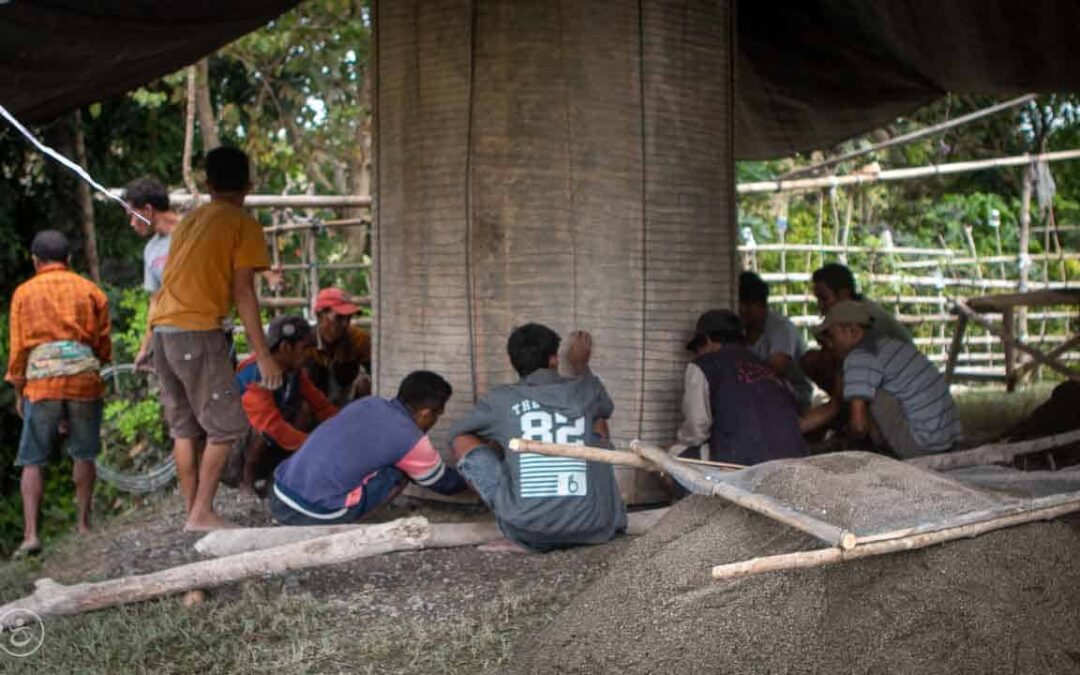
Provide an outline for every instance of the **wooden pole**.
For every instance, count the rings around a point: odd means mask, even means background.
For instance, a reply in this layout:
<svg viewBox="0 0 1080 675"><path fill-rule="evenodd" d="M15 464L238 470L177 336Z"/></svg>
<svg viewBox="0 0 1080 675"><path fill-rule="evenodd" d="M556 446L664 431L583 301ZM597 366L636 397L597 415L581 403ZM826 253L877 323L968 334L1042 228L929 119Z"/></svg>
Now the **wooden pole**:
<svg viewBox="0 0 1080 675"><path fill-rule="evenodd" d="M948 384L953 381L959 355L962 348L964 335L967 324L967 319L966 315L960 314L951 345L950 347L946 367L945 379Z"/></svg>
<svg viewBox="0 0 1080 675"><path fill-rule="evenodd" d="M83 583L67 586L47 578L37 581L31 595L0 607L0 628L10 628L2 623L16 609L30 610L40 616L74 614L116 605L142 601L193 589L214 587L244 579L339 563L396 551L419 549L429 545L433 538L432 526L424 517L411 517L371 526L364 530L345 532L259 551L192 563L148 574L125 577L97 583Z"/></svg>
<svg viewBox="0 0 1080 675"><path fill-rule="evenodd" d="M711 573L714 580L729 580L767 572L818 567L845 562L862 558L909 550L914 550L957 539L975 537L988 532L1027 523L1055 518L1080 511L1080 495L1074 493L1072 501L1043 508L1035 507L1022 513L991 519L977 523L945 528L937 531L860 545L846 551L838 548L820 549L757 558L713 567Z"/></svg>
<svg viewBox="0 0 1080 675"><path fill-rule="evenodd" d="M653 463L632 452L604 449L578 445L548 443L523 439L512 439L509 444L510 451L521 453L532 453L552 456L576 458L591 461L629 467L652 472L659 472L663 470ZM679 458L672 458L681 463L700 465L723 470L738 470L746 467L738 464Z"/></svg>
<svg viewBox="0 0 1080 675"><path fill-rule="evenodd" d="M187 100L186 107L184 143L182 153L182 175L185 186L193 197L192 202L199 202L199 196L192 172L192 163L196 100L196 71L195 66L189 66L187 73L187 84L186 88ZM177 204L170 199L171 203Z"/></svg>
<svg viewBox="0 0 1080 675"><path fill-rule="evenodd" d="M1041 161L1050 162L1076 159L1080 157L1080 150L1074 149L1033 155L1029 154L1007 157L889 170L872 173L857 173L840 176L831 176L819 178L751 182L738 184L736 188L738 194L747 194L792 191L801 191L842 186L858 185L886 181L897 181L941 175L947 175L995 168L1014 167Z"/></svg>
<svg viewBox="0 0 1080 675"><path fill-rule="evenodd" d="M702 473L678 462L661 449L635 440L631 446L632 450L660 467L685 486L698 493L719 497L747 509L810 534L831 545L847 549L855 546L856 536L850 532L792 509L767 496L754 493L728 483L711 481Z"/></svg>
<svg viewBox="0 0 1080 675"><path fill-rule="evenodd" d="M1008 462L1019 456L1048 450L1080 442L1080 429L1063 433L1030 440L1008 443L995 443L961 451L923 456L910 459L905 462L919 467L938 471L955 468L984 465Z"/></svg>

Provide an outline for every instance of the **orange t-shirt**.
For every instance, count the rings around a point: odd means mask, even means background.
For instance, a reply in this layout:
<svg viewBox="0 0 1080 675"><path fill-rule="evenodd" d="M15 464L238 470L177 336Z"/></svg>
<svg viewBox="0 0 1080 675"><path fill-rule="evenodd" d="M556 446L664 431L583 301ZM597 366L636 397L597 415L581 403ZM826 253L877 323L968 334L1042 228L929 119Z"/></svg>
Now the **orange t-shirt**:
<svg viewBox="0 0 1080 675"><path fill-rule="evenodd" d="M151 309L150 325L197 331L218 329L233 308L233 283L236 270L242 268L265 269L271 265L261 225L242 208L223 202L212 202L196 209L185 216L172 232L168 259L162 277L162 286Z"/></svg>

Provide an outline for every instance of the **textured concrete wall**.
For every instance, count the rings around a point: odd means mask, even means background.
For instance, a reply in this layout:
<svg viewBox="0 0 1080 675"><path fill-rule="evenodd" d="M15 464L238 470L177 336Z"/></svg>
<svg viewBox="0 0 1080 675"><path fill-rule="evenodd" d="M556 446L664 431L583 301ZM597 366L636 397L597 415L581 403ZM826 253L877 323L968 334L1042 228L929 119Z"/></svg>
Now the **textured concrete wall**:
<svg viewBox="0 0 1080 675"><path fill-rule="evenodd" d="M732 140L732 3L703 1L381 0L376 6L376 248L377 252L376 377L379 393L389 395L408 371L426 367L446 375L456 389L448 416L457 417L491 386L514 380L504 348L511 329L527 321L540 321L564 334L576 327L592 331L595 339L594 367L615 399L614 437L670 442L678 423L686 338L700 310L730 305L736 272Z"/></svg>

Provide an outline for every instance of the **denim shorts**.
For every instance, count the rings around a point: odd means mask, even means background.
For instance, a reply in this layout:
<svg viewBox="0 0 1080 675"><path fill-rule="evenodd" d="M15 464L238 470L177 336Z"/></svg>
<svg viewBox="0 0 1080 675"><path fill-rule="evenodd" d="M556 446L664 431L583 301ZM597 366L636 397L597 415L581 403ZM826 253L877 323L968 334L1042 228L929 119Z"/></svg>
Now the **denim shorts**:
<svg viewBox="0 0 1080 675"><path fill-rule="evenodd" d="M457 464L457 471L471 486L488 508L494 511L494 503L505 475L505 471L502 460L497 452L488 446L479 446L467 454Z"/></svg>
<svg viewBox="0 0 1080 675"><path fill-rule="evenodd" d="M47 464L58 451L61 439L59 427L62 420L67 422L67 452L74 460L94 460L101 450L102 401L98 399L89 401L63 400L42 400L34 402L24 399L23 426L16 459L16 466L34 466Z"/></svg>

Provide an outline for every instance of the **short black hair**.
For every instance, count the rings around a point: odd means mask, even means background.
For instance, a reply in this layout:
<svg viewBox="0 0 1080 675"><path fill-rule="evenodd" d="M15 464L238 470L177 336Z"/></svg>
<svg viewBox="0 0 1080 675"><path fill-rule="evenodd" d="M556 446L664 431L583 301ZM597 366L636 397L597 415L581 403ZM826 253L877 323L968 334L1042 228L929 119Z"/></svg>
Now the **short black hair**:
<svg viewBox="0 0 1080 675"><path fill-rule="evenodd" d="M37 233L31 242L31 254L43 262L66 262L70 255L70 244L68 239L63 233L53 229L47 229Z"/></svg>
<svg viewBox="0 0 1080 675"><path fill-rule="evenodd" d="M240 149L229 146L219 146L207 154L205 162L206 177L209 184L214 190L222 192L240 192L248 188L250 181L250 163L247 155Z"/></svg>
<svg viewBox="0 0 1080 675"><path fill-rule="evenodd" d="M745 271L740 274L738 284L738 296L739 302L748 303L767 304L769 293L769 286L759 275L751 271Z"/></svg>
<svg viewBox="0 0 1080 675"><path fill-rule="evenodd" d="M850 269L846 266L842 264L833 262L824 265L813 273L812 277L812 281L816 283L821 283L834 292L846 289L850 291L853 297L857 298L856 289L856 283L853 275Z"/></svg>
<svg viewBox="0 0 1080 675"><path fill-rule="evenodd" d="M407 408L414 411L422 409L440 409L444 407L452 394L452 386L442 376L430 371L419 370L409 374L401 381L397 397Z"/></svg>
<svg viewBox="0 0 1080 675"><path fill-rule="evenodd" d="M560 336L548 327L535 323L529 323L515 329L508 339L507 350L512 366L520 377L526 377L534 371L549 367L551 357L557 354L561 340Z"/></svg>
<svg viewBox="0 0 1080 675"><path fill-rule="evenodd" d="M142 208L148 205L159 211L169 211L171 208L168 191L162 183L153 177L146 176L134 180L128 183L124 192L124 199L135 208Z"/></svg>
<svg viewBox="0 0 1080 675"><path fill-rule="evenodd" d="M707 337L712 342L725 345L730 344L745 344L745 334L740 330L727 330L723 331L715 331L707 333Z"/></svg>

